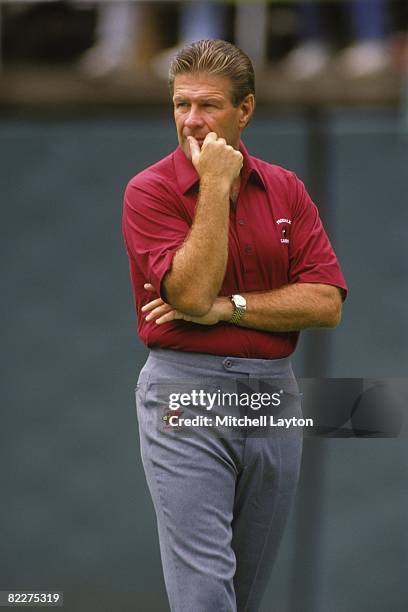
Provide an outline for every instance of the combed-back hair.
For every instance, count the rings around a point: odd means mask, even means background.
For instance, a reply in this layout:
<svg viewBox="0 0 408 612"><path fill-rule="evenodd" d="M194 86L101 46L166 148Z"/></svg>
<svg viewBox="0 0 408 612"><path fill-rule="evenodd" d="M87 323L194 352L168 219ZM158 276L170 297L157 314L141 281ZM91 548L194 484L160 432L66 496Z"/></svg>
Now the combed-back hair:
<svg viewBox="0 0 408 612"><path fill-rule="evenodd" d="M232 84L232 91L231 98L232 104L236 107L243 101L248 94L255 94L255 78L253 65L248 56L240 49L227 41L216 39L205 39L184 46L177 54L172 61L169 70L169 77L168 82L171 96L174 92L174 80L177 75L188 73L205 73L229 78Z"/></svg>

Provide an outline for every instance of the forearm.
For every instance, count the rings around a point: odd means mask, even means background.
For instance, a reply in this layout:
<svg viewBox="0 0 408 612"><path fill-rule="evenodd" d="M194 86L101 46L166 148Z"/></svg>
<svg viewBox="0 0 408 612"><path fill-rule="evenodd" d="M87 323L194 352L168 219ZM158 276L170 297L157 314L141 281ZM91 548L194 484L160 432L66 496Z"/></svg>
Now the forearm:
<svg viewBox="0 0 408 612"><path fill-rule="evenodd" d="M190 231L184 243L174 256L171 270L165 277L163 284L166 299L170 304L186 313L202 315L209 310L218 294L225 275L228 255L229 198L230 184L226 181L216 180L210 177L204 177L200 183L200 188L194 220Z"/></svg>
<svg viewBox="0 0 408 612"><path fill-rule="evenodd" d="M308 328L334 327L340 322L341 314L341 299L339 290L335 287L322 284L297 283L292 285L288 285L268 292L254 292L241 294L247 299L247 310L239 322L238 326L273 332L299 331ZM221 319L227 322L232 314L232 307L225 298L219 298L222 312Z"/></svg>

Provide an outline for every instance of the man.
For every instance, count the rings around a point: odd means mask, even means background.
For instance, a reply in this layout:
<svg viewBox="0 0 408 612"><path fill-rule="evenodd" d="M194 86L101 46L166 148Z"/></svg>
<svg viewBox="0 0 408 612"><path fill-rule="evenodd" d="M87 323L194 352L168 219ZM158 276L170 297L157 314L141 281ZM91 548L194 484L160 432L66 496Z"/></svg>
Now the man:
<svg viewBox="0 0 408 612"><path fill-rule="evenodd" d="M250 156L239 138L251 118L255 107L254 72L250 60L241 50L222 40L204 40L183 48L171 64L169 75L179 146L173 153L134 177L126 188L123 225L138 318L138 334L151 351L137 383L137 404L142 460L157 516L162 563L171 610L181 612L254 611L258 608L272 568L297 482L301 455L302 435L299 429L254 434L250 427L241 428L239 436L210 435L206 427L197 427L187 435L180 435L166 424L165 391L208 389L230 389L242 381L251 388L262 388L263 380L279 381L280 393L297 395L290 359L300 330L310 327L335 327L339 322L346 284L315 207L298 178L293 173ZM214 408L222 415L242 414L242 406L224 406L220 400ZM288 403L279 414L300 415L298 403ZM195 404L192 400L177 410L177 419Z"/></svg>

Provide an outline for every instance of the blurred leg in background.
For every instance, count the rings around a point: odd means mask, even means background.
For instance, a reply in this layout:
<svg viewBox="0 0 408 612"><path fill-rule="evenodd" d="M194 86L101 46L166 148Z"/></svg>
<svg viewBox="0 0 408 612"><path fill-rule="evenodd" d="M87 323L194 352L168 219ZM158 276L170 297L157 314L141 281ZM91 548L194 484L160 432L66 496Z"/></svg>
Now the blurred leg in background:
<svg viewBox="0 0 408 612"><path fill-rule="evenodd" d="M346 3L346 9L350 11L350 20L353 39L353 43L341 52L338 57L338 66L345 76L352 78L357 78L375 75L390 67L390 54L388 40L388 33L389 3L385 0L354 0Z"/></svg>
<svg viewBox="0 0 408 612"><path fill-rule="evenodd" d="M173 47L164 50L158 53L152 60L151 65L153 73L160 78L167 79L169 65L172 59L182 47L195 41L203 39L207 39L224 38L226 29L226 17L227 7L225 2L214 1L190 0L192 1L180 3L179 10L179 19L178 36L179 42Z"/></svg>
<svg viewBox="0 0 408 612"><path fill-rule="evenodd" d="M259 68L263 67L266 61L266 57L268 26L268 3L262 2L239 2L236 7L234 25L234 40L235 44L251 57L254 66Z"/></svg>
<svg viewBox="0 0 408 612"><path fill-rule="evenodd" d="M159 53L152 61L152 68L154 73L161 78L167 78L168 68L171 60L183 46L202 39L212 39L216 38L230 40L228 34L229 28L229 7L225 0L212 0L206 1L196 0L180 3L179 26L179 40L178 44ZM267 16L268 4L263 2L240 2L236 4L233 28L234 32L233 42L249 55L256 66L263 67L266 57L267 35Z"/></svg>
<svg viewBox="0 0 408 612"><path fill-rule="evenodd" d="M115 73L128 70L134 67L136 43L140 35L142 17L143 3L128 1L109 1L97 3L97 18L95 44L81 57L78 68L83 75L90 78L95 78L109 76Z"/></svg>
<svg viewBox="0 0 408 612"><path fill-rule="evenodd" d="M319 2L309 1L301 2L297 7L297 15L299 35L299 43L286 57L281 64L284 73L290 78L296 80L302 80L316 77L327 65L330 59L331 54L330 45L323 33L324 29L322 19Z"/></svg>

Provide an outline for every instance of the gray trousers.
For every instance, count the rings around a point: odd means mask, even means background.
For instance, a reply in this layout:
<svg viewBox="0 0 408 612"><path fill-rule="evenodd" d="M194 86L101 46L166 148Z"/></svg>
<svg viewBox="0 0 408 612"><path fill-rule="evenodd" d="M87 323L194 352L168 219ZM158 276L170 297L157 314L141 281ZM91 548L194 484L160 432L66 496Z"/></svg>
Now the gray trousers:
<svg viewBox="0 0 408 612"><path fill-rule="evenodd" d="M289 358L270 360L224 357L159 349L153 349L140 374L136 391L136 400L142 460L148 485L156 512L162 563L171 612L254 612L258 609L269 579L297 484L301 459L302 441L302 428L229 427L201 426L180 428L169 426L169 415L177 414L178 418L200 414L214 419L215 415L259 416L252 407L224 405L220 401L211 408L184 404L176 413L169 410L169 396L177 392L233 390L278 389L293 400L274 407L263 408L263 412L278 417L301 417L300 400Z"/></svg>

